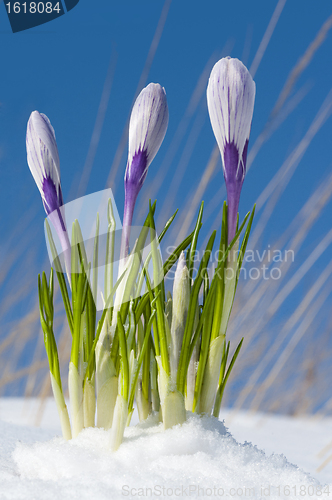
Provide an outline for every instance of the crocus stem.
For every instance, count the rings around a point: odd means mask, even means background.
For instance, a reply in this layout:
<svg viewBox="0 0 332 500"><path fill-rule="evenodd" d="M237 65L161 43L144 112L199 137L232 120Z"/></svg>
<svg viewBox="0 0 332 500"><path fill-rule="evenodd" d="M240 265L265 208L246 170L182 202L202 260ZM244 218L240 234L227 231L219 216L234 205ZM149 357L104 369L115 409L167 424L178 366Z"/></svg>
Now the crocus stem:
<svg viewBox="0 0 332 500"><path fill-rule="evenodd" d="M228 243L229 245L234 238L236 233L237 219L239 205L241 188L237 189L233 189L233 185L227 189L228 216Z"/></svg>
<svg viewBox="0 0 332 500"><path fill-rule="evenodd" d="M128 416L128 402L120 393L117 397L116 403L114 411L114 415L111 432L110 441L110 448L113 452L118 449L122 442Z"/></svg>
<svg viewBox="0 0 332 500"><path fill-rule="evenodd" d="M131 191L130 193L126 192L125 196L125 200L123 222L122 237L121 241L120 260L119 271L119 275L121 274L124 268L125 264L129 251L129 242L134 209L138 193L133 192Z"/></svg>
<svg viewBox="0 0 332 500"><path fill-rule="evenodd" d="M49 215L49 219L51 220L52 224L56 231L61 245L62 251L64 255L65 267L68 279L68 280L71 287L71 278L70 280L71 272L71 245L66 228L66 226L60 209L58 208Z"/></svg>
<svg viewBox="0 0 332 500"><path fill-rule="evenodd" d="M69 367L68 384L70 404L71 408L72 428L72 437L75 438L80 433L84 426L83 401L83 397L82 380L77 368L74 363L70 362Z"/></svg>
<svg viewBox="0 0 332 500"><path fill-rule="evenodd" d="M58 411L60 419L61 427L63 436L65 440L69 440L72 438L71 429L68 412L62 390L52 373L50 371L51 382L53 393Z"/></svg>
<svg viewBox="0 0 332 500"><path fill-rule="evenodd" d="M87 379L84 386L83 395L83 414L84 426L85 428L90 427L95 427L95 412L96 408L95 393L95 387L94 380Z"/></svg>
<svg viewBox="0 0 332 500"><path fill-rule="evenodd" d="M67 231L66 231L61 235L60 242L61 240L61 244L64 254L65 266L68 280L71 287L71 246L68 235Z"/></svg>

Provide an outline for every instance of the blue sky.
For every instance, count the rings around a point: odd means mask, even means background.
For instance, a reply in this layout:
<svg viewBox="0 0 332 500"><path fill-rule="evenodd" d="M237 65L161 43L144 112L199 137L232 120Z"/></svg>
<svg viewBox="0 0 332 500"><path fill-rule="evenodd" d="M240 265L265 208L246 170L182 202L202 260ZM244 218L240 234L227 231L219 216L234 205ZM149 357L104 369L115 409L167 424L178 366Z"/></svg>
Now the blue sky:
<svg viewBox="0 0 332 500"><path fill-rule="evenodd" d="M105 121L88 189L91 193L104 187L123 129L159 17L163 3L154 1L98 2L98 10L89 2L82 0L70 13L46 25L13 35L3 7L0 13L2 47L1 64L2 70L0 103L0 138L2 174L1 199L12 215L3 223L11 225L28 204L36 203L37 194L26 165L24 140L26 123L31 111L37 109L50 117L56 131L61 161L63 191L67 201L72 183L83 168L112 51L116 54L115 75ZM170 112L169 128L162 148L149 172L149 178L155 174L181 120L197 81L209 59L217 60L225 48L230 55L243 59L249 68L277 2L258 1L254 4L242 1L222 2L209 0L205 3L184 1L172 3L161 40L147 80L159 82L166 88ZM319 9L313 9L311 2L287 2L256 76L257 94L251 138L251 144L260 132L290 71L316 34L330 12L328 3L322 3ZM311 85L311 90L296 110L258 155L244 186L241 205L242 213L253 203L262 189L307 129L330 88L332 70L330 65L331 41L329 36L296 85L295 91L305 84ZM300 207L317 181L329 171L329 124L327 124L314 142L296 175L296 184L285 198L286 207ZM186 184L197 183L214 143L204 101L205 122L185 177ZM124 157L114 188L121 213L123 199L122 175L126 165ZM177 165L176 157L168 176L168 181Z"/></svg>
<svg viewBox="0 0 332 500"><path fill-rule="evenodd" d="M66 202L72 199L86 159L110 59L115 65L111 94L87 192L92 193L105 187L116 150L128 117L136 90L164 3L159 0L128 0L120 2L81 0L71 12L52 22L24 32L12 34L4 6L0 5L1 76L0 83L0 155L1 177L0 189L2 248L5 253L7 239L27 213L31 214L28 239L23 242L39 256L46 256L43 228L44 213L38 192L26 163L25 138L26 124L30 114L35 109L48 115L55 129L60 156L63 194ZM149 171L147 182L137 203L147 205L145 188L156 176L185 112L197 82L209 61L210 67L222 56L229 55L240 58L250 67L278 1L210 0L202 1L172 0L163 33L146 81L160 82L166 89L170 115L169 127L163 144ZM288 0L286 4L255 76L257 92L249 149L261 132L290 72L308 47L331 12L330 2L319 2L319 8L308 0ZM307 91L301 102L258 153L244 183L240 208L241 217L249 210L267 184L304 135L331 88L332 75L331 56L331 34L329 34L295 84L290 97L303 88ZM332 121L331 117L315 137L280 200L263 237L263 248L274 241L286 228L315 189L331 171L331 131ZM159 207L163 206L168 187L177 169L183 149L195 123L200 130L173 208L179 208L198 185L215 142L208 117L204 91L194 116L190 118L184 138L157 196ZM318 220L296 261L299 266L331 226L331 202ZM121 216L123 208L123 178L126 161L124 154L112 189ZM210 200L224 183L220 163L218 171L204 194L205 201ZM288 313L303 294L303 288L285 305L284 314ZM328 250L317 263L314 273L324 268L332 253ZM222 203L220 198L220 203L206 223L210 227ZM305 286L309 286L315 274L305 280ZM40 262L35 262L36 272L40 272Z"/></svg>

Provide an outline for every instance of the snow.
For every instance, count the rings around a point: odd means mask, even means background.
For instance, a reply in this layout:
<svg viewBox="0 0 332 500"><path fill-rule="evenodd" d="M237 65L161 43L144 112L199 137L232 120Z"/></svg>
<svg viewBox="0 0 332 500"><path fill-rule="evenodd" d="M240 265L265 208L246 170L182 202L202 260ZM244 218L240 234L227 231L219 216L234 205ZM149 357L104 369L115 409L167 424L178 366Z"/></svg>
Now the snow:
<svg viewBox="0 0 332 500"><path fill-rule="evenodd" d="M60 429L53 400L46 400L43 414L38 412L39 402L2 398L0 402L0 500L106 499L143 498L191 498L214 497L269 499L291 498L328 498L332 493L332 484L329 490L320 488L330 481L332 466L330 462L320 473L315 471L327 455L318 459L317 454L332 439L332 420L298 419L245 413L241 412L235 415L225 410L222 415L231 433L226 428L224 424L216 419L191 415L185 424L165 431L154 416L144 423L126 429L124 442L115 454L108 450L109 433L101 429L85 429L76 440L66 442L60 437ZM40 427L35 426L37 416L40 421Z"/></svg>

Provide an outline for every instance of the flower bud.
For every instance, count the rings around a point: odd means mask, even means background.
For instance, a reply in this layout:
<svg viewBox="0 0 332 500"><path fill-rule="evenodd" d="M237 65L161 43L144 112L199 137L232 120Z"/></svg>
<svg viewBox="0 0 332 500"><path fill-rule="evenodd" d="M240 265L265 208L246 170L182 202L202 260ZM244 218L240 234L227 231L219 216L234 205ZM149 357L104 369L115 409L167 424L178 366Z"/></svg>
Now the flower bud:
<svg viewBox="0 0 332 500"><path fill-rule="evenodd" d="M176 269L173 288L173 305L171 329L171 339L170 356L171 376L173 381L176 381L176 376L182 344L189 304L190 298L190 283L189 272L186 263L184 252L181 252Z"/></svg>
<svg viewBox="0 0 332 500"><path fill-rule="evenodd" d="M168 109L165 89L158 84L150 83L147 87L142 90L136 100L132 110L129 127L129 142L128 161L125 176L125 186L135 188L140 190L147 174L148 168L158 151L165 136L168 124Z"/></svg>
<svg viewBox="0 0 332 500"><path fill-rule="evenodd" d="M228 242L234 238L236 230L237 214L242 186L246 171L247 151L255 98L255 84L249 72L242 62L237 59L227 57L218 61L212 69L207 89L207 102L212 128L220 150L223 165L223 169L227 192L228 210Z"/></svg>
<svg viewBox="0 0 332 500"><path fill-rule="evenodd" d="M123 222L123 237L121 247L121 258L126 258L128 253L130 230L135 204L138 194L144 183L148 170L148 168L158 151L165 136L168 124L168 109L165 89L158 84L150 83L147 87L142 90L136 100L132 110L129 127L129 145L128 158L124 181L125 187L125 202Z"/></svg>
<svg viewBox="0 0 332 500"><path fill-rule="evenodd" d="M36 111L31 114L28 122L26 138L27 158L28 165L40 192L45 210L48 215L63 205L63 201L60 180L60 165L58 152L54 130L47 116Z"/></svg>
<svg viewBox="0 0 332 500"><path fill-rule="evenodd" d="M33 111L30 116L27 127L26 141L27 157L27 162L41 195L44 208L52 223L58 235L65 258L65 262L69 281L70 281L70 244L63 215L60 209L63 205L63 201L60 178L60 164L57 145L54 130L47 116L36 111Z"/></svg>

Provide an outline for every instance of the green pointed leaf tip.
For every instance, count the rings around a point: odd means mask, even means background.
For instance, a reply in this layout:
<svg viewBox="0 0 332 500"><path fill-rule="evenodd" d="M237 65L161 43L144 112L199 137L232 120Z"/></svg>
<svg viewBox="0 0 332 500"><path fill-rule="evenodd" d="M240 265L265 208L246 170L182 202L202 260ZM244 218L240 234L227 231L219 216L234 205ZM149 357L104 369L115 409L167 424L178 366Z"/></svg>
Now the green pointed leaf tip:
<svg viewBox="0 0 332 500"><path fill-rule="evenodd" d="M219 383L213 412L213 416L217 418L219 417L220 410L223 396L224 392L227 382L232 370L241 348L244 338L242 338L237 347L234 353L231 361L227 370L226 375L224 374L228 355L230 346L230 342L228 342L226 354L225 358L225 362L222 362Z"/></svg>

